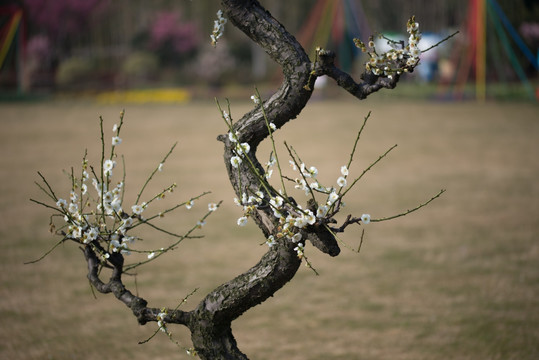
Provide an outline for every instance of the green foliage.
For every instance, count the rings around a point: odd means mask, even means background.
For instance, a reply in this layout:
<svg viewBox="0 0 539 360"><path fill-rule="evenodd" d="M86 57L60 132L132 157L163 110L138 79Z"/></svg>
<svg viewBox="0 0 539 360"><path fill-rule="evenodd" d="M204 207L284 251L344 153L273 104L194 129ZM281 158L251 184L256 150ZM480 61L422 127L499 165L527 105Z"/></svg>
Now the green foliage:
<svg viewBox="0 0 539 360"><path fill-rule="evenodd" d="M146 80L151 78L156 75L159 68L159 60L156 55L148 52L135 52L127 57L124 62L122 68L122 73L129 78L139 79Z"/></svg>
<svg viewBox="0 0 539 360"><path fill-rule="evenodd" d="M94 68L93 62L89 59L80 57L73 57L61 62L56 74L56 83L61 87L69 87L74 86L91 78Z"/></svg>

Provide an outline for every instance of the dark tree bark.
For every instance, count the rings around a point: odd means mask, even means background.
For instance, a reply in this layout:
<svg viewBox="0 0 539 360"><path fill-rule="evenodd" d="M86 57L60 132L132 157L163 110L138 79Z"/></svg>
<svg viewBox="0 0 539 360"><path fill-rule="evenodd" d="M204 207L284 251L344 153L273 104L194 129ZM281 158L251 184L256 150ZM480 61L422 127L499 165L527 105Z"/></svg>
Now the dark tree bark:
<svg viewBox="0 0 539 360"><path fill-rule="evenodd" d="M298 115L310 99L316 78L322 75L328 75L354 96L361 99L382 88L394 88L399 77L395 76L391 79L365 73L359 83L334 65L334 54L326 51L320 52L318 60L313 63L295 38L255 0L222 0L222 8L229 21L265 50L268 55L281 67L284 77L282 84L272 96L245 115L233 125L233 131L238 133L238 140L249 144L251 149L248 155L261 174L265 172L256 157L256 148L269 135L264 115L279 129ZM284 238L278 240L251 269L213 290L192 311L168 310L165 322L185 325L191 330L193 344L199 357L207 360L228 359L248 359L238 348L231 330L231 323L249 309L263 302L293 278L302 262L294 249L295 244ZM112 274L107 284L100 279L98 270L100 263L95 251L102 250L86 246L83 251L88 264L88 278L95 288L102 293L112 293L130 308L140 324L158 320L159 308L147 308L147 301L133 294L122 284L123 258L121 254L114 254L108 262L112 267ZM234 145L226 135L221 135L217 138L224 143L224 160L230 181L239 198L243 192L254 192L260 189L260 181L244 161L237 170L231 166L230 160L234 154ZM337 256L340 251L335 237L324 226L310 226L303 230L303 237L311 241L312 245L331 256ZM252 216L265 237L276 233L278 222L269 206L258 206ZM276 195L265 192L265 198Z"/></svg>

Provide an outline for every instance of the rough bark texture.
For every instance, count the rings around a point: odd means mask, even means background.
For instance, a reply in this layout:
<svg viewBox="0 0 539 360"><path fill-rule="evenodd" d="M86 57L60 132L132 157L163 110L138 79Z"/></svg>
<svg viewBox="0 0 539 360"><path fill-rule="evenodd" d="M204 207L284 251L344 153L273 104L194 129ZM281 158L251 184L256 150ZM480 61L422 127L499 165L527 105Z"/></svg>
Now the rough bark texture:
<svg viewBox="0 0 539 360"><path fill-rule="evenodd" d="M262 174L263 170L256 157L257 145L269 135L264 117L263 108L268 120L280 128L298 115L310 99L316 76L328 75L351 94L361 99L382 88L393 88L399 79L397 75L391 80L371 75L364 75L358 84L347 74L336 68L333 61L334 55L330 52L324 52L316 63L312 63L297 40L255 0L222 0L223 11L230 22L265 50L268 55L282 67L284 79L277 92L234 124L233 130L239 134L239 141L249 143L251 150L248 155ZM165 322L185 325L190 329L194 346L199 357L207 360L230 359L248 359L238 348L231 330L231 323L249 309L263 302L293 278L301 263L294 248L296 244L281 238L251 269L213 290L191 311L185 311L169 309ZM106 283L101 280L98 272L100 264L95 251L102 250L86 246L83 251L88 264L88 278L95 288L102 293L112 293L130 308L141 324L157 320L160 309L147 307L147 301L131 293L122 283L123 259L122 254L114 254L109 263L113 265L111 279ZM231 166L230 159L234 154L234 146L226 135L221 135L217 138L224 143L224 158L230 181L239 198L243 192L258 191L261 183L249 168L246 161L241 164L239 172ZM315 247L332 256L338 255L340 250L333 235L324 226L309 226L303 233L303 237L309 240ZM266 237L276 232L278 221L273 215L270 206L258 206L252 217ZM270 196L276 194L265 194L266 199Z"/></svg>

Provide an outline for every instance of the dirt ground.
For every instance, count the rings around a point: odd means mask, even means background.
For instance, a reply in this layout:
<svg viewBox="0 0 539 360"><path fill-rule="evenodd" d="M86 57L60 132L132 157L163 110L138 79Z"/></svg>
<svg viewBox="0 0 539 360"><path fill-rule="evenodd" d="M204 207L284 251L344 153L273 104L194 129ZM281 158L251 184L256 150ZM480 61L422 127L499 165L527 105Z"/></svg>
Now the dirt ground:
<svg viewBox="0 0 539 360"><path fill-rule="evenodd" d="M320 179L329 184L338 179L340 167L348 161L355 136L367 112L373 112L360 141L349 177L357 176L393 144L399 146L363 178L346 199L347 211L356 215L369 212L373 218L391 216L422 203L442 189L448 189L442 197L415 213L391 221L367 224L360 255L345 248L337 258L330 258L307 245L306 254L321 276L304 267L277 295L232 323L239 346L251 359L445 359L539 359L539 107L524 103L468 103L412 102L381 97L366 101L322 100L311 103L297 119L275 134L281 158L287 163L284 139L295 148L305 162L318 168ZM37 264L22 265L42 255L59 240L47 231L51 211L28 200L48 201L35 184L41 171L60 196L67 197L71 185L62 170L78 169L86 148L91 163L98 164L100 153L99 115L104 116L107 139L122 106L63 101L26 104L0 104L0 359L183 359L189 356L161 333L145 345L137 345L155 332L156 324L140 326L127 308L111 296L93 294L87 281L82 254L75 244L65 243ZM268 247L260 245L264 240L253 223L242 229L235 224L242 211L233 205L233 194L222 164L222 147L215 137L227 130L213 102L194 102L184 105L128 105L119 152L125 155L127 199L131 202L145 180L176 140L179 146L148 190L148 195L175 181L179 189L164 200L170 206L207 190L213 191L189 211L183 209L163 219L163 225L178 232L194 224L206 210L208 202L225 201L202 229L205 238L185 241L176 251L138 270L138 274L127 279L128 285L154 307L174 307L193 289L200 288L182 307L189 310L210 290L254 265ZM172 241L154 232L142 232L144 248ZM356 227L344 234L341 239L352 248L357 248L362 228ZM190 347L189 335L182 327L171 327L174 338L183 346ZM253 104L232 102L232 117L237 118ZM270 146L266 142L258 151L260 159L269 157Z"/></svg>

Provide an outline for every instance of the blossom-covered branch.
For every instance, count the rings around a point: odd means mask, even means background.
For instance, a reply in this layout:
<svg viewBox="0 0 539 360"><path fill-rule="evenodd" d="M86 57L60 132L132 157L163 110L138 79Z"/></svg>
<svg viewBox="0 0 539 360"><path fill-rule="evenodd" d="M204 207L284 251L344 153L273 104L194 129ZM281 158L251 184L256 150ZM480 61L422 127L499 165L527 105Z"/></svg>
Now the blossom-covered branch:
<svg viewBox="0 0 539 360"><path fill-rule="evenodd" d="M408 44L387 39L392 48L389 51L382 53L377 52L372 35L367 45L358 39L353 39L356 46L369 55L369 60L365 65L365 70L361 76L361 81L358 83L347 73L339 69L335 64L335 52L323 49L317 49L317 60L313 65L313 75L318 76L326 75L335 80L339 86L346 90L351 94L359 99L364 99L373 93L383 88L390 89L395 88L399 80L401 74L413 72L415 67L419 65L421 51L418 46L421 36L419 29L419 25L412 15L407 24L407 31L409 34Z"/></svg>
<svg viewBox="0 0 539 360"><path fill-rule="evenodd" d="M193 234L202 227L208 217L219 208L221 202L208 204L208 210L194 225L183 234L178 234L160 227L152 222L182 207L190 210L196 201L210 193L205 192L153 215L146 215L154 201L163 199L178 186L174 183L144 201L141 200L144 191L156 174L162 171L165 163L174 149L175 145L170 149L144 183L137 195L135 204L126 207L124 203L125 183L125 171L120 182L113 183L116 167L117 149L122 143L120 131L124 121L124 114L122 110L119 124L114 125L110 145L110 152L107 156L107 142L103 125L104 121L100 117L101 145L101 166L97 170L90 165L85 154L82 161L80 176L75 176L73 168L68 175L71 186L68 198L59 197L45 177L38 172L43 184L36 183L54 205L37 200L33 201L54 211L50 226L62 239L57 245L66 241L71 241L80 245L85 257L88 269L88 278L93 287L101 293L112 293L121 301L130 308L141 324L151 321L189 325L190 314L177 309L167 309L167 317L160 316L162 309L148 308L146 300L134 294L125 287L122 280L123 273L157 259L162 255L175 249L183 239L201 237ZM140 249L140 238L132 233L140 226L148 226L162 235L173 237L177 239L166 247L157 249ZM145 255L145 259L126 265L124 260L133 253ZM108 282L102 279L104 268L113 270ZM62 218L63 223L55 224L54 219Z"/></svg>

